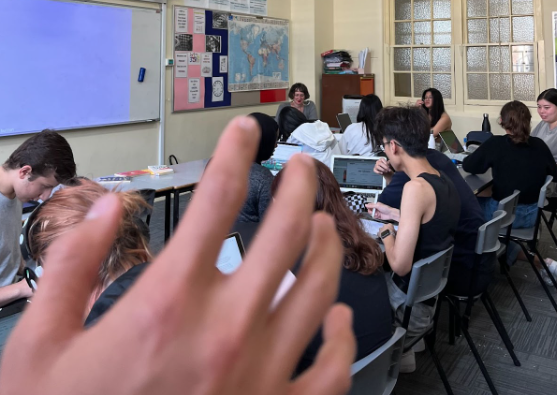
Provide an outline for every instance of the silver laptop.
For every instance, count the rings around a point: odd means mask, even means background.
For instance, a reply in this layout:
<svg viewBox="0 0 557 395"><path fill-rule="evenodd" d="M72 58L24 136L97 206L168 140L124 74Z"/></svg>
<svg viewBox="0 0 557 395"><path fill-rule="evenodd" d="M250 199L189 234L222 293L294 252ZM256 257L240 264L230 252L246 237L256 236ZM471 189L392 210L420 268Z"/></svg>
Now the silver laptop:
<svg viewBox="0 0 557 395"><path fill-rule="evenodd" d="M353 192L368 196L377 196L386 186L385 180L383 176L375 173L373 170L377 161L381 159L380 157L349 156L347 155L333 155L332 162L330 167L339 185L342 192Z"/></svg>
<svg viewBox="0 0 557 395"><path fill-rule="evenodd" d="M449 131L444 131L439 133L440 136L443 142L448 149L450 153L456 154L461 153L466 153L463 147L455 134L452 130L447 130Z"/></svg>
<svg viewBox="0 0 557 395"><path fill-rule="evenodd" d="M261 162L262 166L263 166L269 169L273 172L278 172L283 168L284 164L288 162L292 156L298 153L302 153L302 146L300 145L288 143L278 143L271 158L269 160Z"/></svg>
<svg viewBox="0 0 557 395"><path fill-rule="evenodd" d="M341 133L344 133L347 128L352 124L352 121L348 113L340 113L338 114L337 115L337 120L339 124L341 131Z"/></svg>

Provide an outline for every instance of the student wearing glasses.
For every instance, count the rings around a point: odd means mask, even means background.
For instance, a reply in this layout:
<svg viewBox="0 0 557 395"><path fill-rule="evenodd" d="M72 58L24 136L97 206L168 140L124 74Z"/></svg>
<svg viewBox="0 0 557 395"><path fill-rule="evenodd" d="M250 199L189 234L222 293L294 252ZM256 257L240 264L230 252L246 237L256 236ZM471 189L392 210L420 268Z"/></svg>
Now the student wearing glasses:
<svg viewBox="0 0 557 395"><path fill-rule="evenodd" d="M422 98L416 102L416 105L425 110L429 118L430 124L430 129L436 138L437 138L440 132L451 129L452 123L450 116L446 113L442 93L434 88L427 88L422 94Z"/></svg>
<svg viewBox="0 0 557 395"><path fill-rule="evenodd" d="M385 253L391 272L387 277L391 306L396 313L398 321L402 322L403 308L413 263L446 249L452 246L460 213L460 200L457 190L448 177L431 166L426 157L429 137L429 123L425 113L418 108L390 107L383 110L377 117L377 131L382 140L384 148L390 164L395 170L405 172L410 179L404 186L399 210L381 203L373 203L366 205L371 213L374 208L376 218L399 221L399 227L396 233L392 224L387 224L380 229L380 235L385 247ZM432 321L435 309L435 299L414 305L406 337L412 338L422 333L424 328ZM415 370L415 360L413 350L403 356L401 364L401 372L409 373Z"/></svg>

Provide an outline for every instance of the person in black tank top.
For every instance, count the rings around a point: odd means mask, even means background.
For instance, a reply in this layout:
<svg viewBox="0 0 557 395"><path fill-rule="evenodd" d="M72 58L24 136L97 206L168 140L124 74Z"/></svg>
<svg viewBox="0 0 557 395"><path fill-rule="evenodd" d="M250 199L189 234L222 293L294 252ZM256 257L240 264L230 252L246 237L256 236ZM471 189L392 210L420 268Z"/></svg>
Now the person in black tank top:
<svg viewBox="0 0 557 395"><path fill-rule="evenodd" d="M404 171L411 180L404 185L400 210L393 208L381 203L368 204L368 209L371 213L375 208L375 217L379 219L391 219L399 222L399 227L396 233L392 224L388 224L379 229L385 248L385 255L392 272L387 277L391 307L395 310L397 317L402 318L402 307L404 303L413 263L441 251L453 245L456 228L460 214L460 200L457 190L450 179L432 167L426 159L429 129L427 117L418 108L390 107L383 110L377 117L377 130L382 140L389 163L396 171ZM414 306L407 334L407 339L420 335L433 319L435 299ZM401 372L411 372L415 370L415 360L412 352L401 363Z"/></svg>

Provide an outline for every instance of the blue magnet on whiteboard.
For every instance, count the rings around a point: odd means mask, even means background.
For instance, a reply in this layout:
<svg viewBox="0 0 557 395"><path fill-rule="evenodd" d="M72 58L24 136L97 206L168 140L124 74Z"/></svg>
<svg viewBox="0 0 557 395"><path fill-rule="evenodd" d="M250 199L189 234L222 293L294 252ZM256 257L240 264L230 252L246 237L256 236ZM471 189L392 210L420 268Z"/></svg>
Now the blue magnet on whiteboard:
<svg viewBox="0 0 557 395"><path fill-rule="evenodd" d="M141 82L145 81L144 80L146 69L142 67L141 67L139 71L138 81Z"/></svg>

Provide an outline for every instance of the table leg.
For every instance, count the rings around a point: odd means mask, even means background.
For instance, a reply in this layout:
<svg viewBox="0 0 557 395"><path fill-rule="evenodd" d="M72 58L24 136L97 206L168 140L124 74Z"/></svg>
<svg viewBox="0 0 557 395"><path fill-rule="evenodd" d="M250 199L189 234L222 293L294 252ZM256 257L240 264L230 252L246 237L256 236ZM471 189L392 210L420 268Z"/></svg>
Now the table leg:
<svg viewBox="0 0 557 395"><path fill-rule="evenodd" d="M164 226L165 226L164 233L164 238L165 242L169 239L170 235L170 209L171 199L171 195L169 192L165 194L165 217Z"/></svg>
<svg viewBox="0 0 557 395"><path fill-rule="evenodd" d="M180 200L180 190L176 189L174 191L174 197L173 218L173 231L175 231L178 225L180 210L179 212Z"/></svg>

